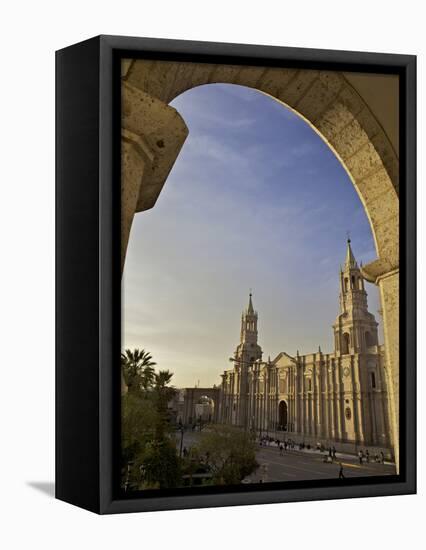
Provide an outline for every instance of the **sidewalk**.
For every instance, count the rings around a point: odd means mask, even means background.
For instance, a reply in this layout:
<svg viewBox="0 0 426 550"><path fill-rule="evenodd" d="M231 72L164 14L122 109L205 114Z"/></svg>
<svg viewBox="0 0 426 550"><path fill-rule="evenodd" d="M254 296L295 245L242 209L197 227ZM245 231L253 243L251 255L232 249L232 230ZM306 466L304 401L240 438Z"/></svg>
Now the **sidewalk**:
<svg viewBox="0 0 426 550"><path fill-rule="evenodd" d="M308 448L299 449L296 444L294 450L287 445L287 450L283 450L283 454L288 453L293 453L308 454L320 456L324 457L328 455L328 449L321 451L315 448L307 449ZM358 456L357 454L345 453L337 451L335 456L335 460L342 459L350 459L359 460ZM274 441L261 446L257 443L259 449L263 449L274 448L276 449L280 446ZM384 460L383 464L388 465L394 465L394 462ZM370 463L376 463L373 457L370 454ZM366 462L365 455L363 461L365 464Z"/></svg>

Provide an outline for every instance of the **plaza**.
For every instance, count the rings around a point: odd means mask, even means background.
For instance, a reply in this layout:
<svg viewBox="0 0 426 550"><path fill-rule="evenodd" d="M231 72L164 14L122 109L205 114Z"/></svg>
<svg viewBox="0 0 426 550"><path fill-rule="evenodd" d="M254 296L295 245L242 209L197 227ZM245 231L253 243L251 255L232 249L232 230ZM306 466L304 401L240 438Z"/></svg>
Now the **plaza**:
<svg viewBox="0 0 426 550"><path fill-rule="evenodd" d="M245 483L269 482L286 481L294 481L338 478L341 462L345 478L370 476L392 475L396 473L395 465L387 462L381 464L370 461L361 465L357 456L337 453L334 463L325 463L324 458L328 454L315 451L286 450L281 453L277 446L260 447L256 454L256 458L260 466L254 473L244 480Z"/></svg>
<svg viewBox="0 0 426 550"><path fill-rule="evenodd" d="M369 448L371 461L367 462L365 456L361 465L357 455L338 451L333 462L326 462L328 450L321 452L313 448L300 450L298 445L281 451L278 445L274 442L260 446L257 442L256 459L259 465L258 469L241 482L246 484L257 483L327 479L339 478L340 464L343 468L343 474L345 478L372 476L395 475L396 470L395 464L387 460L383 463L377 463L374 459L374 452ZM196 445L202 432L189 430L183 433L182 442L182 447L189 451L191 447ZM180 434L176 434L177 448L180 446ZM363 448L364 454L367 449Z"/></svg>

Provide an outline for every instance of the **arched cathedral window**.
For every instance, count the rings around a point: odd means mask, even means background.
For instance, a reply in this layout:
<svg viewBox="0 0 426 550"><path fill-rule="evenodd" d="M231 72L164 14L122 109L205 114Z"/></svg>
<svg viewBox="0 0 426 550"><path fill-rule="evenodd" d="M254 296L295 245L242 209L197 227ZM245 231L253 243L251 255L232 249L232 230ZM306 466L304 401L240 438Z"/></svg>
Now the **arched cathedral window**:
<svg viewBox="0 0 426 550"><path fill-rule="evenodd" d="M342 354L349 354L350 339L350 335L348 333L344 333L342 336Z"/></svg>

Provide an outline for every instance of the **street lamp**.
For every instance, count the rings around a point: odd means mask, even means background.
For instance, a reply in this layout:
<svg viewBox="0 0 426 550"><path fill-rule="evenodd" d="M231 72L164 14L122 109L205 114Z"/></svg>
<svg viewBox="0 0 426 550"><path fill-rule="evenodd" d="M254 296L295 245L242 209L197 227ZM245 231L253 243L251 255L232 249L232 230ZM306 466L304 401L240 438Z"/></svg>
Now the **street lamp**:
<svg viewBox="0 0 426 550"><path fill-rule="evenodd" d="M182 457L183 445L184 427L184 426L180 420L179 423L178 429L180 430L181 434L180 443L180 447L179 456Z"/></svg>
<svg viewBox="0 0 426 550"><path fill-rule="evenodd" d="M126 479L124 486L125 493L126 492L127 492L130 482L130 475L131 467L132 467L134 463L133 461L129 461L127 464L127 468Z"/></svg>

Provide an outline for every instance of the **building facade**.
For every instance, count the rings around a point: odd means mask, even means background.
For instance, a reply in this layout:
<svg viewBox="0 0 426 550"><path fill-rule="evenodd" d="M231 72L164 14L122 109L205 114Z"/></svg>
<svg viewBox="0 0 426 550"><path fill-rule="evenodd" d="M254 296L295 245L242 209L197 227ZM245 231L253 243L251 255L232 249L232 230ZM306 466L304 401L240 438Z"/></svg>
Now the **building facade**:
<svg viewBox="0 0 426 550"><path fill-rule="evenodd" d="M258 314L254 309L250 293L248 308L242 314L240 342L232 358L234 369L224 371L222 378L219 418L221 422L235 425L261 433L287 432L287 436L305 440L390 448L390 444L384 351L378 340L378 325L373 314L368 311L367 294L362 275L348 240L345 262L339 276L340 294L340 311L333 326L334 336L334 352L324 354L320 348L314 353L292 356L282 351L274 360L262 361L262 350L258 343Z"/></svg>

